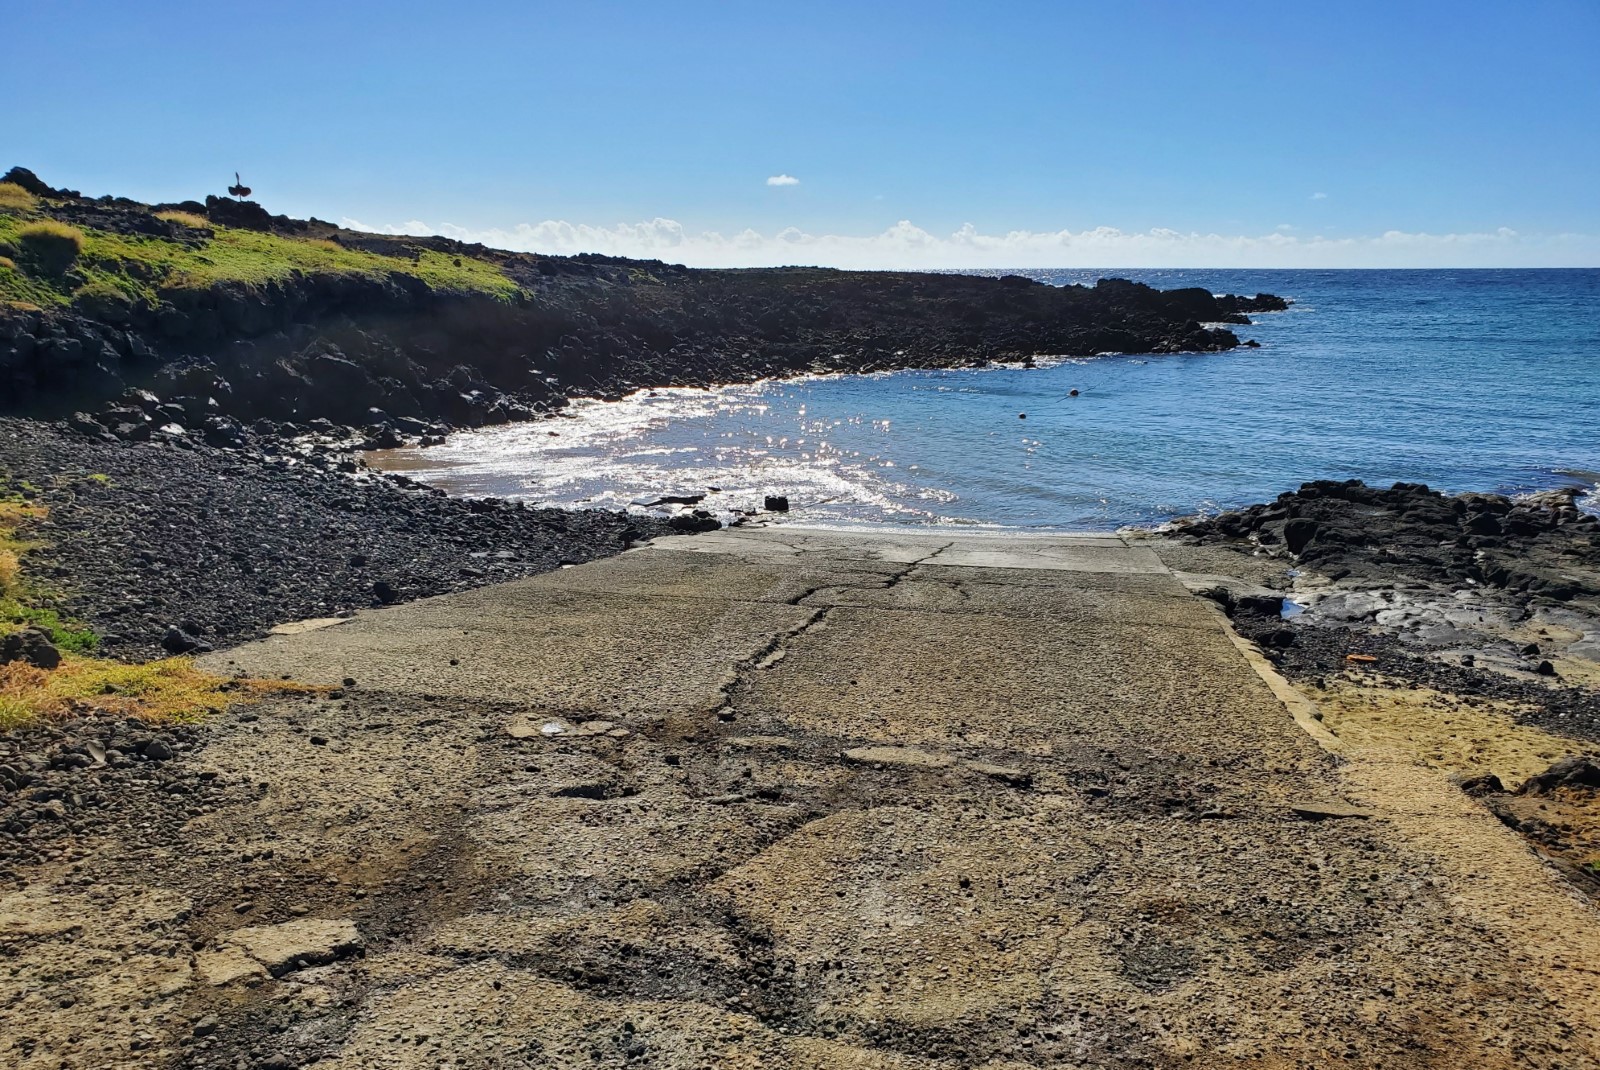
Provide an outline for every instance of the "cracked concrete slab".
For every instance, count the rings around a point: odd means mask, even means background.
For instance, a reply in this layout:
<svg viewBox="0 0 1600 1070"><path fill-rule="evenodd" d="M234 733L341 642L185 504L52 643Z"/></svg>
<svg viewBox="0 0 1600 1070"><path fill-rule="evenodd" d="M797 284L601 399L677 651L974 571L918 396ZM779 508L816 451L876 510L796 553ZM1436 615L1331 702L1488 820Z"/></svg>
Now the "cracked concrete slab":
<svg viewBox="0 0 1600 1070"><path fill-rule="evenodd" d="M644 591L630 595L561 591L543 576L496 587L365 613L338 629L274 637L203 661L210 668L334 685L353 678L358 687L404 694L471 697L526 704L574 714L616 715L698 709L715 702L732 665L762 648L775 634L808 621L815 610L778 604L654 597Z"/></svg>
<svg viewBox="0 0 1600 1070"><path fill-rule="evenodd" d="M197 964L195 1004L224 1016L203 1067L255 1063L270 1044L320 1066L768 1067L1025 1068L1417 1066L1600 1067L1600 998L1574 964L1600 959L1600 921L1480 807L1416 769L1349 764L1318 747L1207 601L1193 597L1147 548L1113 538L825 531L784 526L677 539L534 579L360 615L340 628L275 636L204 664L356 687L224 728L202 758L253 787L235 808L197 818L192 828L249 844L246 880L264 891L285 859L313 869L316 915L356 919L366 956L267 978L216 958L243 921L222 905ZM157 879L199 884L180 857ZM239 890L199 898L234 904Z"/></svg>

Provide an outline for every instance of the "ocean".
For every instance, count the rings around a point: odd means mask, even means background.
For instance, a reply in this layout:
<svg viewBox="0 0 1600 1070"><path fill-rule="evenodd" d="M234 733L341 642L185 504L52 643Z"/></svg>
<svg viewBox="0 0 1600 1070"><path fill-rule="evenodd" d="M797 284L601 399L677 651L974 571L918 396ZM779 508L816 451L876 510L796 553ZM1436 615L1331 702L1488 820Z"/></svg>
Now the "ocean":
<svg viewBox="0 0 1600 1070"><path fill-rule="evenodd" d="M1517 493L1575 484L1593 488L1600 474L1600 270L1324 271L1251 270L1015 271L1058 286L1116 275L1162 288L1201 286L1218 293L1274 292L1295 301L1287 312L1257 315L1235 332L1262 345L1219 354L1042 359L1038 367L830 376L703 389L660 389L614 402L578 402L565 419L452 435L446 445L392 457L407 474L467 495L501 495L566 507L641 507L663 495L707 494L701 505L724 518L759 506L765 494L786 494L794 507L784 520L814 523L943 525L1102 531L1263 501L1312 479L1422 482L1443 490Z"/></svg>

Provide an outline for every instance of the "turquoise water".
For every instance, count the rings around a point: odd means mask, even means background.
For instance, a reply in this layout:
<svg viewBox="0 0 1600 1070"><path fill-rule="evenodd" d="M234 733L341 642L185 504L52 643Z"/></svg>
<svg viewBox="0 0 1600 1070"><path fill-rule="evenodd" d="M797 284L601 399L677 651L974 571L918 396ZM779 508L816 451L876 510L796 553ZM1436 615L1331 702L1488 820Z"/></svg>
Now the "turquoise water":
<svg viewBox="0 0 1600 1070"><path fill-rule="evenodd" d="M1106 529L1264 500L1313 478L1422 481L1442 489L1517 492L1573 483L1594 484L1600 465L1600 270L1500 271L1227 271L1021 271L1050 283L1086 282L1112 274L1164 287L1201 285L1217 292L1273 292L1295 299L1289 312L1262 315L1236 332L1263 345L1221 354L1049 360L1040 367L828 377L730 387L715 391L665 390L612 403L581 403L574 417L549 425L506 428L453 437L447 446L414 454L408 471L461 492L504 494L555 505L638 505L665 493L708 493L703 506L723 514L756 505L766 493L787 493L801 521L973 524L1031 528Z"/></svg>

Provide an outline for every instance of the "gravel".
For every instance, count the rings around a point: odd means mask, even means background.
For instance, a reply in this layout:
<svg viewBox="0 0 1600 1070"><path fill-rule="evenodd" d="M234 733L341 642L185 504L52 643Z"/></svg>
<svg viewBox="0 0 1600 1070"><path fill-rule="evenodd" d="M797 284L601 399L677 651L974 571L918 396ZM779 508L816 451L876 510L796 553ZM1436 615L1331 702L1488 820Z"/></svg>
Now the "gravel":
<svg viewBox="0 0 1600 1070"><path fill-rule="evenodd" d="M333 445L256 439L244 449L219 449L184 438L124 444L85 439L57 425L22 419L0 419L0 472L7 492L28 495L51 510L27 535L42 544L25 557L25 571L35 582L59 594L57 608L102 635L102 652L125 658L155 657L253 640L280 623L322 617L509 580L619 552L638 541L674 532L664 519L613 512L539 509L497 499L455 499L406 480L369 471Z"/></svg>

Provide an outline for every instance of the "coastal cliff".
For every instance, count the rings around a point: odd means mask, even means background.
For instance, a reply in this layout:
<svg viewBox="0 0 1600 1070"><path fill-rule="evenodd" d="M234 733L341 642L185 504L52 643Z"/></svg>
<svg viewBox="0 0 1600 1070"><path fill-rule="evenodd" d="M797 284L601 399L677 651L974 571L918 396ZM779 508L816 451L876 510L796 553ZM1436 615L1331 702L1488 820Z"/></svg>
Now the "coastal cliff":
<svg viewBox="0 0 1600 1070"><path fill-rule="evenodd" d="M138 435L155 420L185 424L227 441L233 421L330 422L396 435L530 418L581 396L614 397L640 387L713 384L819 372L867 372L902 367L960 367L1058 354L1210 352L1242 344L1223 324L1246 325L1249 313L1283 309L1280 297L1219 297L1199 288L1164 291L1118 279L1058 288L1024 278L806 268L710 270L600 256L563 257L501 251L444 239L356 233L322 221L272 216L254 202L219 199L152 205L52 188L25 169L13 168L0 184L0 403L21 414L57 417L105 406L137 387L167 402L163 413L112 404L99 422L109 430Z"/></svg>

